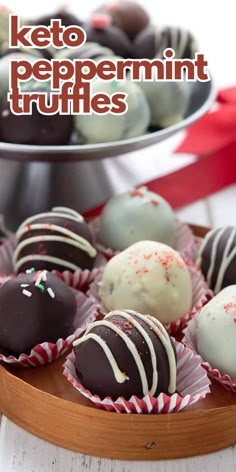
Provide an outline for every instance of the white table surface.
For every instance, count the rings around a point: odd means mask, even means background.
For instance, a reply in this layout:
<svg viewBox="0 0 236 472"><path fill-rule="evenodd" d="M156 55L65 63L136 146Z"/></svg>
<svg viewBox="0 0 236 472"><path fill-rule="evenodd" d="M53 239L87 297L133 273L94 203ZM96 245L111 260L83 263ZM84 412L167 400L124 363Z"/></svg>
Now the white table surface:
<svg viewBox="0 0 236 472"><path fill-rule="evenodd" d="M236 472L236 448L234 447L209 455L195 458L171 461L149 462L144 463L106 460L87 456L71 452L47 443L25 432L3 416L0 428L0 472L142 472ZM156 2L156 0L148 0L144 3L151 13L153 22L177 24L190 28L199 38L202 50L208 59L210 69L218 86L227 86L235 83L235 58L234 49L236 42L235 17L231 0L224 0L224 2L209 2L202 0L192 3L187 0ZM132 184L138 184L155 176L164 174L191 162L194 157L181 155L173 156L170 152L181 138L181 135L160 146L154 146L137 154L107 161L107 169L114 183L114 189L121 191L127 189ZM206 201L201 201L181 210L177 213L184 221L216 226L228 224L236 225L235 203L236 199L236 184L213 196ZM32 16L50 10L52 11L63 2L56 0L33 2L26 0L8 0L7 4L21 14ZM92 9L99 4L100 0L91 0L87 2L78 2L78 0L68 1L72 9L82 16L86 15L88 8ZM136 178L132 177L135 171Z"/></svg>

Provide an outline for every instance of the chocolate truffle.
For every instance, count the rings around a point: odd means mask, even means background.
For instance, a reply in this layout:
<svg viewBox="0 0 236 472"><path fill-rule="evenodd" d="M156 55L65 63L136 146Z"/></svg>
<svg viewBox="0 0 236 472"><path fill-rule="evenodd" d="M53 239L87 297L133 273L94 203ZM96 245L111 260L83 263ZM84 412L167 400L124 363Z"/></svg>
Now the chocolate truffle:
<svg viewBox="0 0 236 472"><path fill-rule="evenodd" d="M104 47L111 49L115 54L122 57L127 58L131 57L132 51L132 46L130 41L126 34L119 28L115 26L111 25L111 19L105 15L101 16L99 15L91 18L89 23L85 25L84 29L85 29L87 36L87 42L94 42L99 44Z"/></svg>
<svg viewBox="0 0 236 472"><path fill-rule="evenodd" d="M64 145L69 143L70 138L72 131L72 117L69 115L58 114L50 115L46 115L42 114L38 111L36 103L32 103L32 114L26 114L16 115L11 110L10 103L5 95L2 100L0 106L0 127L1 139L3 142L7 142L21 144L44 145ZM48 100L50 99L50 94L51 92L49 84L42 82L40 83L33 80L20 85L23 92L47 92Z"/></svg>
<svg viewBox="0 0 236 472"><path fill-rule="evenodd" d="M197 331L197 348L204 361L209 362L211 367L219 370L222 375L228 374L232 379L236 379L236 300L236 285L233 285L224 289L201 309L198 320Z"/></svg>
<svg viewBox="0 0 236 472"><path fill-rule="evenodd" d="M149 192L147 188L143 187L138 189L132 189L131 191L117 195L110 199L103 209L100 219L99 230L99 238L103 245L114 250L123 250L134 243L143 240L153 240L173 246L175 238L175 216L169 204L160 196L153 192Z"/></svg>
<svg viewBox="0 0 236 472"><path fill-rule="evenodd" d="M213 290L215 294L225 287L236 283L236 228L229 226L228 227L218 228L211 231L206 235L200 248L197 262L201 269L205 277L209 287Z"/></svg>
<svg viewBox="0 0 236 472"><path fill-rule="evenodd" d="M84 22L75 15L70 13L67 9L66 7L61 7L59 10L54 13L50 15L45 15L40 17L35 20L31 20L29 23L32 25L39 25L50 26L50 24L51 20L55 19L56 20L61 20L61 22L62 26L67 27L74 25L79 26L83 26Z"/></svg>
<svg viewBox="0 0 236 472"><path fill-rule="evenodd" d="M164 128L177 124L184 118L188 108L192 91L192 82L174 82L168 81L164 82L160 81L148 82L140 80L139 86L143 92L148 102L151 113L151 125L155 127Z"/></svg>
<svg viewBox="0 0 236 472"><path fill-rule="evenodd" d="M136 38L133 44L133 56L137 59L147 58L148 59L152 59L156 57L163 58L163 53L165 49L170 48L174 49L176 59L193 59L198 49L197 41L190 32L179 27L169 26L149 26L142 31Z"/></svg>
<svg viewBox="0 0 236 472"><path fill-rule="evenodd" d="M129 310L110 312L103 320L91 323L84 335L74 343L76 368L78 377L82 385L92 393L96 394L103 398L108 396L115 400L119 397L123 397L128 400L133 394L141 398L149 394L156 397L162 392L172 396L176 390L176 356L175 349L166 331L160 322L150 316L144 316Z"/></svg>
<svg viewBox="0 0 236 472"><path fill-rule="evenodd" d="M16 235L18 242L13 258L14 271L17 273L25 271L33 266L37 269L57 270L62 271L69 270L73 272L79 269L91 269L93 265L96 254L96 249L92 246L93 240L91 230L80 214L73 210L62 207L57 207L48 212L39 214L26 219L17 230Z"/></svg>
<svg viewBox="0 0 236 472"><path fill-rule="evenodd" d="M32 348L41 343L46 342L56 343L57 340L61 338L65 339L74 332L74 321L76 313L76 300L72 291L67 285L54 275L45 271L36 272L29 273L20 275L15 278L11 279L0 288L0 344L1 350L10 354L20 355L22 353L29 354Z"/></svg>
<svg viewBox="0 0 236 472"><path fill-rule="evenodd" d="M134 244L122 252L112 258L105 266L99 290L99 295L102 303L107 311L126 308L134 310L144 314L149 314L157 318L163 323L167 323L178 320L181 317L187 315L191 308L192 302L192 288L191 277L185 262L177 252L168 246L161 243L150 241L142 241Z"/></svg>
<svg viewBox="0 0 236 472"><path fill-rule="evenodd" d="M143 7L139 4L133 1L118 1L120 0L108 3L101 6L95 10L94 14L99 13L103 13L109 15L112 19L112 23L117 26L124 31L132 41L143 29L147 27L150 21L149 15Z"/></svg>
<svg viewBox="0 0 236 472"><path fill-rule="evenodd" d="M150 120L150 111L145 97L138 85L128 80L118 82L115 80L111 82L95 79L92 84L92 90L93 94L100 93L105 93L111 97L114 93L123 93L127 94L127 98L128 110L123 114L117 115L109 113L101 115L93 113L90 115L74 114L74 125L80 141L86 144L102 143L132 138L144 134L149 126Z"/></svg>

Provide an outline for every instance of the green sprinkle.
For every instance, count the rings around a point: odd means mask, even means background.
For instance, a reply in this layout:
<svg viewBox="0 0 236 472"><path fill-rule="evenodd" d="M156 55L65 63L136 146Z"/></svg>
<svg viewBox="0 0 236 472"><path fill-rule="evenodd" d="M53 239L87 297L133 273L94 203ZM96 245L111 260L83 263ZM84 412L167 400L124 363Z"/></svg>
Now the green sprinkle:
<svg viewBox="0 0 236 472"><path fill-rule="evenodd" d="M119 86L119 82L117 80L113 80L112 82L111 80L111 86L114 88L118 88Z"/></svg>
<svg viewBox="0 0 236 472"><path fill-rule="evenodd" d="M30 268L32 269L28 269L26 272L26 274L30 274L35 272L35 268Z"/></svg>
<svg viewBox="0 0 236 472"><path fill-rule="evenodd" d="M39 284L35 286L41 290L39 291L43 291L42 292L46 289L45 288L42 284Z"/></svg>

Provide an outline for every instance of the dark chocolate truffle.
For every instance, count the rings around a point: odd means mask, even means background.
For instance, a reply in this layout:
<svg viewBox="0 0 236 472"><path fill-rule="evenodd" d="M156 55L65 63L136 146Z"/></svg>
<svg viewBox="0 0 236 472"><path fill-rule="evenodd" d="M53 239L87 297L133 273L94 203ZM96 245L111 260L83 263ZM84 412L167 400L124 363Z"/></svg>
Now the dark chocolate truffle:
<svg viewBox="0 0 236 472"><path fill-rule="evenodd" d="M75 329L73 324L76 313L76 300L72 290L67 285L54 275L45 271L41 271L21 275L6 282L0 289L0 349L9 354L19 355L23 353L29 354L32 348L43 342L50 342L54 343L61 338L65 339L74 332Z"/></svg>
<svg viewBox="0 0 236 472"><path fill-rule="evenodd" d="M1 139L3 142L7 142L20 144L43 145L64 145L69 143L70 138L72 131L72 116L68 115L63 115L58 113L53 115L45 115L40 113L35 102L32 103L32 114L25 114L17 115L12 113L7 96L4 96L0 104L0 129ZM31 81L28 84L27 82L20 88L25 92L39 92L46 91L49 100L51 91L49 85L50 84Z"/></svg>
<svg viewBox="0 0 236 472"><path fill-rule="evenodd" d="M105 4L98 8L94 13L104 13L110 15L112 19L113 24L117 26L124 31L132 41L143 29L147 27L150 21L149 15L141 5L135 2L131 1L115 1L110 3Z"/></svg>
<svg viewBox="0 0 236 472"><path fill-rule="evenodd" d="M67 9L62 7L56 12L50 15L45 15L35 20L31 20L30 24L33 25L39 25L50 26L50 21L54 19L57 20L61 20L61 22L62 26L67 27L74 25L79 26L83 26L83 21L73 14L72 15Z"/></svg>
<svg viewBox="0 0 236 472"><path fill-rule="evenodd" d="M218 228L211 231L205 237L199 252L198 264L200 267L205 277L209 287L213 290L216 295L219 292L224 288L230 285L236 284L236 228L229 225L228 227Z"/></svg>
<svg viewBox="0 0 236 472"><path fill-rule="evenodd" d="M182 59L193 59L197 50L197 44L193 34L179 27L170 26L158 27L149 26L142 31L135 39L133 46L133 57L140 59L144 58L151 59L156 57L163 58L163 51L167 48L172 48L175 52L175 58Z"/></svg>
<svg viewBox="0 0 236 472"><path fill-rule="evenodd" d="M32 267L39 269L55 270L62 271L69 270L73 272L79 269L91 269L93 265L96 254L96 249L92 246L93 240L91 231L88 225L84 220L82 216L75 211L64 207L58 207L49 212L32 216L23 222L17 231L16 235L18 242L13 258L14 269L16 273L23 272Z"/></svg>
<svg viewBox="0 0 236 472"><path fill-rule="evenodd" d="M115 401L119 396L128 399L133 395L143 398L147 394L157 397L162 392L170 395L176 392L176 360L175 349L168 334L160 322L148 315L144 316L131 310L113 311L105 316L104 320L91 323L84 335L74 343L76 368L77 374L81 384L93 394L97 394L102 398L109 396Z"/></svg>
<svg viewBox="0 0 236 472"><path fill-rule="evenodd" d="M95 16L91 18L89 23L84 27L87 35L87 42L93 42L98 43L102 46L106 47L110 49L117 55L122 57L127 58L131 57L132 51L132 45L128 37L122 30L115 26L111 25L111 19L107 16Z"/></svg>

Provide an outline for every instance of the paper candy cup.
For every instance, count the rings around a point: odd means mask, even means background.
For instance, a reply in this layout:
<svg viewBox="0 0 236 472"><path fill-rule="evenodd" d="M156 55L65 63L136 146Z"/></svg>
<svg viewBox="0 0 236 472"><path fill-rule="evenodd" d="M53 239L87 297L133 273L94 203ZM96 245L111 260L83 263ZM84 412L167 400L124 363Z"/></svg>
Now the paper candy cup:
<svg viewBox="0 0 236 472"><path fill-rule="evenodd" d="M68 285L73 288L80 291L85 292L87 291L90 285L94 280L100 270L99 268L104 266L106 264L106 260L103 256L99 254L96 260L96 268L89 270L78 270L73 273L69 271L60 272L58 271L51 271L53 273ZM13 254L16 247L16 241L14 237L5 241L0 247L0 287L6 278L11 278L14 274L12 262Z"/></svg>
<svg viewBox="0 0 236 472"><path fill-rule="evenodd" d="M170 396L162 393L156 398L150 395L147 395L141 399L133 395L129 400L119 397L115 402L109 397L102 399L98 396L93 394L84 388L80 383L76 374L75 363L75 356L73 352L68 356L64 365L64 370L63 374L72 385L85 397L101 409L109 411L115 411L119 413L132 413L145 414L150 413L154 414L167 413L175 413L180 411L204 398L210 391L210 381L205 370L201 365L202 360L199 355L194 355L193 352L182 344L173 339L177 353L177 391L180 392Z"/></svg>
<svg viewBox="0 0 236 472"><path fill-rule="evenodd" d="M189 321L184 331L184 335L183 342L195 355L198 354L197 349L197 328L198 324L199 314L197 314L194 318ZM226 374L222 376L218 369L213 369L207 361L206 363L203 359L202 365L205 370L210 377L222 385L226 390L230 390L236 393L236 379L231 379L229 375Z"/></svg>
<svg viewBox="0 0 236 472"><path fill-rule="evenodd" d="M182 257L186 257L192 260L195 260L197 256L198 248L199 247L191 229L187 224L183 223L176 218L176 235L175 240L174 249L180 253ZM99 240L99 235L98 231L99 227L99 217L92 219L89 224L94 235L96 247L98 251L105 256L108 261L113 257L121 251L115 251L110 248L104 247Z"/></svg>
<svg viewBox="0 0 236 472"><path fill-rule="evenodd" d="M96 307L92 301L83 293L78 291L74 291L77 302L77 312L75 320L75 324L76 328L75 332L66 339L58 339L57 343L44 342L34 347L31 351L29 355L23 353L18 357L14 357L13 355L7 356L0 354L0 362L2 362L18 366L29 367L39 367L54 361L65 353L71 347L73 342L84 332L88 325L90 323L96 320L97 314Z"/></svg>
<svg viewBox="0 0 236 472"><path fill-rule="evenodd" d="M213 294L209 289L201 271L196 265L196 264L189 260L184 258L186 264L189 270L192 282L192 290L193 294L192 301L192 308L190 312L185 316L180 318L176 321L164 325L169 334L173 336L177 333L181 332L186 325L188 321L212 298ZM99 313L105 316L107 313L106 309L103 306L99 297L99 283L102 278L103 270L101 269L97 274L88 291L88 294L97 306Z"/></svg>

